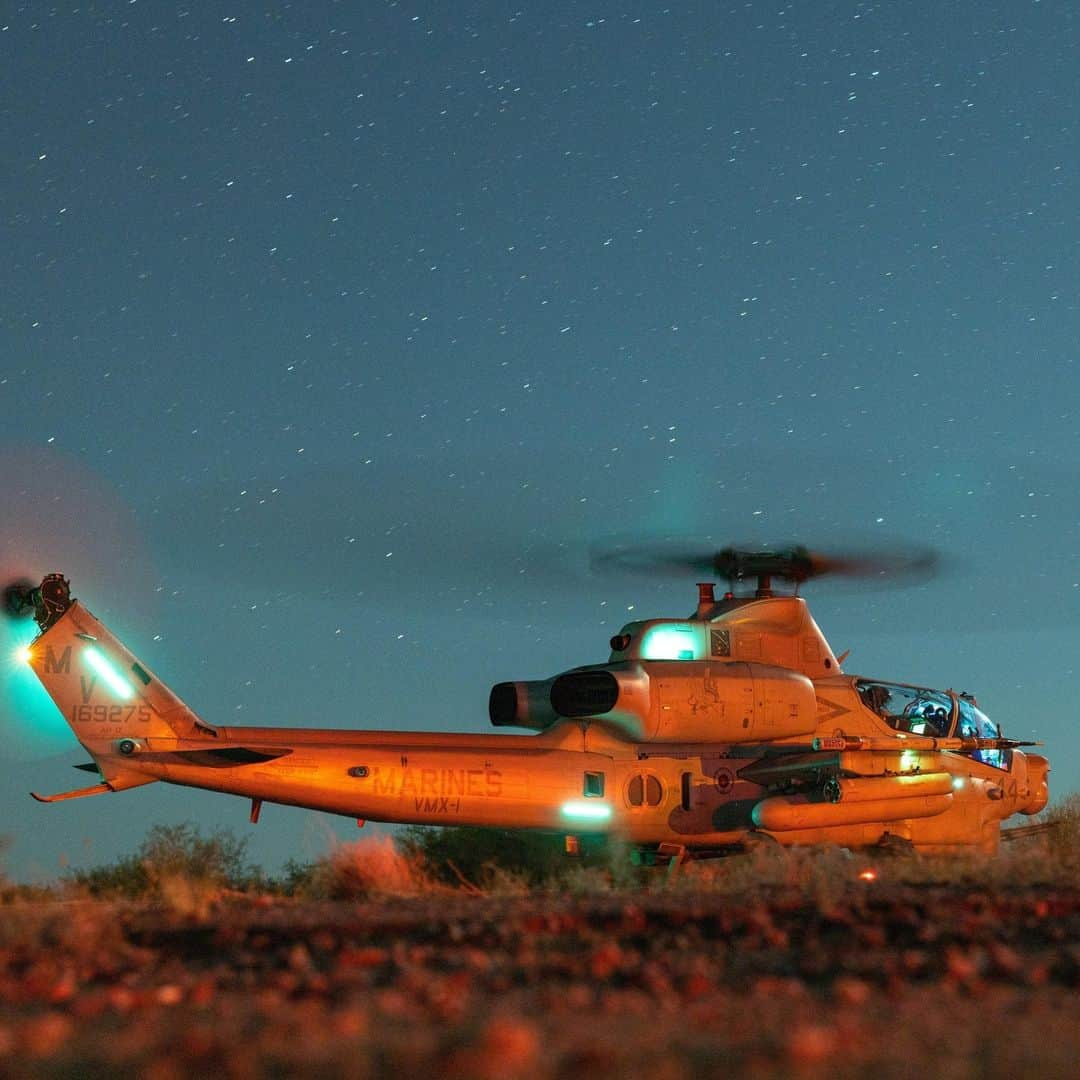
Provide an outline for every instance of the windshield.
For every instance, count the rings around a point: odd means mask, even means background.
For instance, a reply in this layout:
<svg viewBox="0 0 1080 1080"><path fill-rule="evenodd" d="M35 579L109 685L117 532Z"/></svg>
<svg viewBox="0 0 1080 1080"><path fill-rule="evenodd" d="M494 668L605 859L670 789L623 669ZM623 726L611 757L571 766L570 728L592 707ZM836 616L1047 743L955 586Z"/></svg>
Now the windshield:
<svg viewBox="0 0 1080 1080"><path fill-rule="evenodd" d="M856 685L863 703L896 730L934 737L942 737L948 734L952 719L952 697L948 694L934 690L860 679Z"/></svg>
<svg viewBox="0 0 1080 1080"><path fill-rule="evenodd" d="M959 720L958 733L959 737L1000 738L999 728L971 701L964 698L959 698ZM1008 751L1000 749L981 749L971 753L972 759L996 768L1004 769L1009 766Z"/></svg>

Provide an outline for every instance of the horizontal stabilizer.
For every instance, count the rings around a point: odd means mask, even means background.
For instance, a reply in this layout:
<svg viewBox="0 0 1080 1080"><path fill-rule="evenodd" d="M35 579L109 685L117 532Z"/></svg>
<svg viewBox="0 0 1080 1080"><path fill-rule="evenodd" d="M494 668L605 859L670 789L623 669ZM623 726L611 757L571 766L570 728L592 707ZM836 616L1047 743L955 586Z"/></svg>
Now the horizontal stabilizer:
<svg viewBox="0 0 1080 1080"><path fill-rule="evenodd" d="M50 803L75 799L138 787L157 782L156 778L134 773L125 773L113 777L111 780L80 789L49 795L42 795L35 792L31 792L32 797L39 802Z"/></svg>
<svg viewBox="0 0 1080 1080"><path fill-rule="evenodd" d="M114 790L111 786L105 783L100 783L89 787L51 795L42 795L35 792L31 792L32 797L39 802L49 803L103 794Z"/></svg>

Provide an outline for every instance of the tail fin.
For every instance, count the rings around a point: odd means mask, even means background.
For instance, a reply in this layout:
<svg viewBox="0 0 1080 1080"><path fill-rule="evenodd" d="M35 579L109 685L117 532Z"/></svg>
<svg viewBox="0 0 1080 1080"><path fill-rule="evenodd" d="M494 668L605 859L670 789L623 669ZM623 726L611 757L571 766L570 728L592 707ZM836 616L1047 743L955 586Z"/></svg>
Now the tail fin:
<svg viewBox="0 0 1080 1080"><path fill-rule="evenodd" d="M27 661L77 737L91 753L120 746L120 753L132 752L120 743L150 739L175 740L216 736L216 731L205 723L113 636L109 630L76 601L70 601L64 610L43 623L43 631L29 646Z"/></svg>

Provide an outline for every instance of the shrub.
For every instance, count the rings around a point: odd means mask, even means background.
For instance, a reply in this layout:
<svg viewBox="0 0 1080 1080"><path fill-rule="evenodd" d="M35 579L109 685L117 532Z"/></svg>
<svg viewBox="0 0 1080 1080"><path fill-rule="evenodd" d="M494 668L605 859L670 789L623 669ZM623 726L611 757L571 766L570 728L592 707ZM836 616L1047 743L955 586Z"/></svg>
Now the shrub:
<svg viewBox="0 0 1080 1080"><path fill-rule="evenodd" d="M375 836L339 846L309 869L311 873L302 879L301 889L308 896L336 899L354 899L382 895L402 896L417 895L442 888L428 874L421 860L411 853L399 849L390 836Z"/></svg>
<svg viewBox="0 0 1080 1080"><path fill-rule="evenodd" d="M557 881L586 864L606 861L606 844L586 845L583 859L569 859L565 853L565 840L563 836L516 830L461 826L454 827L408 826L401 835L400 843L404 853L419 859L437 881L450 885L471 885L486 891L496 887L505 889L517 882L524 888Z"/></svg>
<svg viewBox="0 0 1080 1080"><path fill-rule="evenodd" d="M1080 859L1080 793L1072 793L1050 807L1045 815L1045 821L1051 826L1047 834L1047 845L1051 853L1057 857L1071 862Z"/></svg>
<svg viewBox="0 0 1080 1080"><path fill-rule="evenodd" d="M280 876L274 878L267 883L268 890L277 894L292 897L311 897L321 890L321 883L318 879L322 871L322 862L303 863L295 859L289 859L284 865Z"/></svg>
<svg viewBox="0 0 1080 1080"><path fill-rule="evenodd" d="M237 837L228 830L218 830L206 837L191 822L175 825L154 825L135 854L122 857L111 864L70 873L71 880L94 896L131 898L152 895L165 900L184 891L183 883L218 889L248 889L262 884L262 875L246 861L247 839Z"/></svg>

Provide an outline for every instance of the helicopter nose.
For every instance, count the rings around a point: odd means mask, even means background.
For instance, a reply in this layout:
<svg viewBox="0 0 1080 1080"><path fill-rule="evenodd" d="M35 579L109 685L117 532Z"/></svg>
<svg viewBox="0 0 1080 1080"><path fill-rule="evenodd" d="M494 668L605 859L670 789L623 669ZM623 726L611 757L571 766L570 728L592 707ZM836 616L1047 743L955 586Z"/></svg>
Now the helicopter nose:
<svg viewBox="0 0 1080 1080"><path fill-rule="evenodd" d="M1032 754L1025 754L1026 759L1028 782L1026 800L1017 807L1018 811L1026 815L1032 815L1037 814L1045 808L1048 802L1048 775L1050 768L1048 759L1042 755Z"/></svg>

